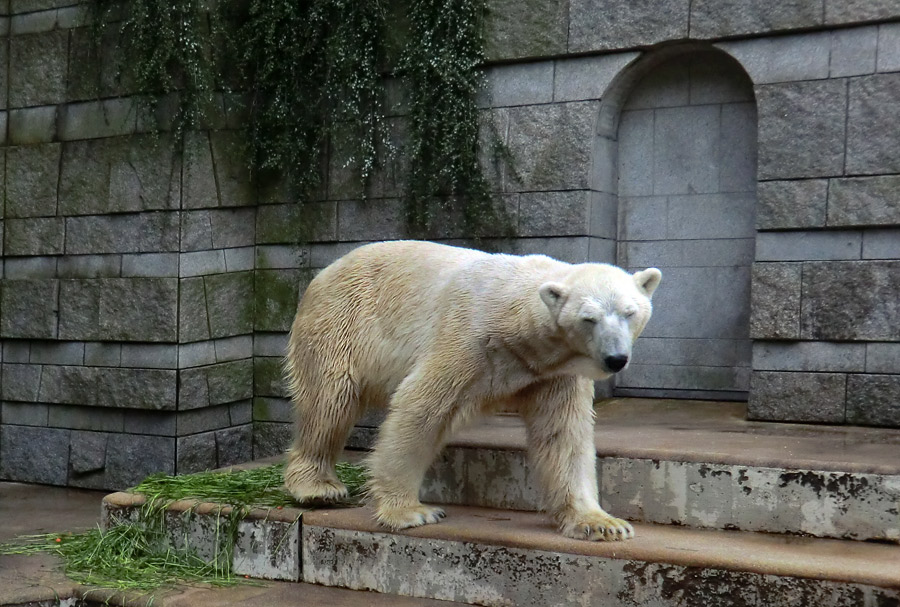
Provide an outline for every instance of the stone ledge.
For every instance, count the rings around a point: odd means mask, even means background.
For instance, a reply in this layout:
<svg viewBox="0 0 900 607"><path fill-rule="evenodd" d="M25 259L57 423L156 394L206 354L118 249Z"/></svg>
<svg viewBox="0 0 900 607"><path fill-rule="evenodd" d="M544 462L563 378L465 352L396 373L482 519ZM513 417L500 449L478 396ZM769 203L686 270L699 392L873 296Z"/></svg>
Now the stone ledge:
<svg viewBox="0 0 900 607"><path fill-rule="evenodd" d="M304 582L483 604L513 604L522 606L556 604L565 593L589 604L603 604L611 598L642 606L708 605L743 588L754 588L767 598L765 604L780 607L797 604L838 603L882 599L889 602L900 596L895 586L898 572L894 547L828 540L802 540L736 532L698 531L651 525L636 525L637 538L624 542L590 542L565 539L539 514L450 506L445 522L392 534L375 526L365 508L304 512L301 542ZM677 586L677 593L663 590ZM459 563L478 563L467 567Z"/></svg>
<svg viewBox="0 0 900 607"><path fill-rule="evenodd" d="M303 510L294 508L274 509L251 509L239 523L233 557L233 568L236 575L263 579L297 581L300 577L300 517ZM201 557L210 559L220 552L219 533L233 511L232 507L192 500L181 500L168 505L166 509L166 525L168 540L175 546L182 546L188 541ZM101 515L103 529L134 520L137 511L146 501L142 495L129 493L114 493L104 498Z"/></svg>

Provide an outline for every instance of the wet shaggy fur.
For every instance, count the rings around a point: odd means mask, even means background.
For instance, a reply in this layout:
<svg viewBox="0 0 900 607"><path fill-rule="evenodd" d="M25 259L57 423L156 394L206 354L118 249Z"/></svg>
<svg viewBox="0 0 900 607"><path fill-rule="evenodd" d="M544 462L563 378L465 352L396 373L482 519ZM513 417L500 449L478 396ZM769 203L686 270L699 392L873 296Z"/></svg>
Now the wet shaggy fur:
<svg viewBox="0 0 900 607"><path fill-rule="evenodd" d="M545 257L492 254L424 242L402 241L362 246L330 265L312 281L301 300L290 334L286 366L296 417L296 432L285 473L286 486L296 499L306 502L333 501L347 495L335 473L334 464L353 425L367 408L390 408L368 463L371 477L368 491L378 522L395 530L436 522L445 515L440 508L423 505L418 498L420 484L437 453L458 428L499 407L518 409L526 424L531 459L542 485L545 508L566 536L587 539L624 539L634 535L631 526L599 508L593 437L593 380L608 377L630 358L632 345L651 316L650 298L662 275L655 268L632 274L605 264L568 264Z"/></svg>

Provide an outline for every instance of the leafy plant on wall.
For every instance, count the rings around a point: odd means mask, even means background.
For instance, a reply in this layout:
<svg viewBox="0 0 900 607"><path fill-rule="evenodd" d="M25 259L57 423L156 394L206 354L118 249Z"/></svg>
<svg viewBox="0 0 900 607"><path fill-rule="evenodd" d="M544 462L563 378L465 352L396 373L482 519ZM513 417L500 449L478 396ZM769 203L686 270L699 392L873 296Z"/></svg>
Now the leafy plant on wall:
<svg viewBox="0 0 900 607"><path fill-rule="evenodd" d="M296 201L305 202L323 199L324 175L336 169L354 174L364 198L379 170L388 162L404 166L407 225L412 236L428 236L438 215L459 214L468 236L510 234L509 222L484 175L478 154L486 131L476 100L485 83L480 68L484 61L483 17L485 0L210 0L94 0L96 41L106 28L119 27L119 76L153 105L158 128L171 131L180 139L190 130L214 123L216 112L221 112L221 99L242 99L249 165L261 182L279 182ZM386 92L389 87L402 98L402 118L386 118ZM495 162L510 159L496 135L491 148ZM388 135L402 123L402 146Z"/></svg>

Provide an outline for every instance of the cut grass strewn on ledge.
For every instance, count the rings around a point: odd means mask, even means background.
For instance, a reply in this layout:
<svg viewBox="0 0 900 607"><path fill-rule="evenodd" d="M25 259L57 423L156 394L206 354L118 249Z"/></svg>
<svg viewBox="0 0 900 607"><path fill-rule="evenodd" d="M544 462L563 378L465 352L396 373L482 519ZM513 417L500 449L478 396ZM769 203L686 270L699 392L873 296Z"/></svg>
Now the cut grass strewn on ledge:
<svg viewBox="0 0 900 607"><path fill-rule="evenodd" d="M229 585L247 582L233 574L231 557L239 521L250 508L294 507L299 506L283 488L283 464L279 464L246 470L200 473L180 476L152 475L129 491L143 495L147 498L134 521L125 521L105 531L97 528L81 533L62 533L21 536L11 542L0 544L0 554L33 554L45 552L56 554L63 559L66 575L79 584L120 590L149 591L179 583ZM212 559L201 558L192 546L176 547L169 541L164 519L166 506L183 498L234 507L230 514L217 517L217 549ZM363 466L342 462L337 465L338 476L347 486L353 499L359 496L366 477ZM188 510L184 516L193 516Z"/></svg>

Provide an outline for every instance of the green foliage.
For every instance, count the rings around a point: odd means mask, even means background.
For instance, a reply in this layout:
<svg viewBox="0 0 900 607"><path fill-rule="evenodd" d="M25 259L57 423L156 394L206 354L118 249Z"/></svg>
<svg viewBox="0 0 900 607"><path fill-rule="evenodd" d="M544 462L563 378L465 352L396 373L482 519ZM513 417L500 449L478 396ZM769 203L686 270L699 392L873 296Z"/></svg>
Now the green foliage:
<svg viewBox="0 0 900 607"><path fill-rule="evenodd" d="M206 472L180 476L152 475L130 491L146 496L146 501L133 521L125 520L107 530L92 529L82 533L63 533L22 536L7 544L0 544L0 554L24 554L51 553L63 558L66 575L80 584L123 590L149 591L178 583L203 583L221 586L244 582L232 571L232 557L239 522L251 508L277 508L298 506L283 487L283 465L279 464L246 470L229 472ZM212 558L201 558L192 546L173 546L166 525L166 509L173 501L188 499L232 507L227 514L220 512L216 519L216 539ZM366 479L365 469L355 464L340 461L337 466L338 477L346 484L352 496L359 496ZM187 511L184 516L194 516L193 511Z"/></svg>
<svg viewBox="0 0 900 607"><path fill-rule="evenodd" d="M120 44L122 75L136 91L161 104L174 103L174 112L157 111L158 126L181 135L187 130L215 122L217 92L240 91L245 101L249 163L260 183L279 184L282 196L304 202L322 198L323 175L337 169L356 176L363 197L377 171L388 161L405 158L407 221L412 235L428 235L437 213L461 210L468 234L474 236L507 232L508 221L490 191L479 161L479 147L490 140L496 158L510 160L495 134L481 135L481 113L475 101L485 82L479 68L484 62L483 16L485 0L222 0L211 4L201 0L94 0L99 34L116 15L122 15ZM398 128L409 127L405 150L396 150L387 135L385 87L392 74L400 77L409 114L397 119Z"/></svg>
<svg viewBox="0 0 900 607"><path fill-rule="evenodd" d="M302 195L310 195L320 183L325 164L323 154L327 147L345 152L339 163L357 168L365 182L371 177L376 167L377 147L383 132L383 101L382 80L378 68L381 54L379 43L385 27L385 12L378 0L252 0L246 14L236 19L242 23L235 35L235 46L250 97L250 144L256 168L281 173Z"/></svg>
<svg viewBox="0 0 900 607"><path fill-rule="evenodd" d="M212 54L216 38L221 35L221 23L215 11L205 11L207 4L202 0L94 0L94 42L99 44L105 30L121 12L125 17L118 25L121 57L118 77L144 96L150 111L157 109L157 104L163 103L169 111L160 113L157 118L168 129L172 130L179 141L186 130L200 126L202 119L212 111L217 79L217 72Z"/></svg>
<svg viewBox="0 0 900 607"><path fill-rule="evenodd" d="M399 71L407 86L410 107L409 164L407 211L410 227L422 231L432 220L433 200L443 198L445 211L456 196L465 200L464 217L469 234L477 237L486 229L496 230L499 225L507 221L493 199L479 162L479 112L476 102L477 95L484 87L484 77L478 68L484 62L483 3L471 0L411 0L409 38L401 58Z"/></svg>

